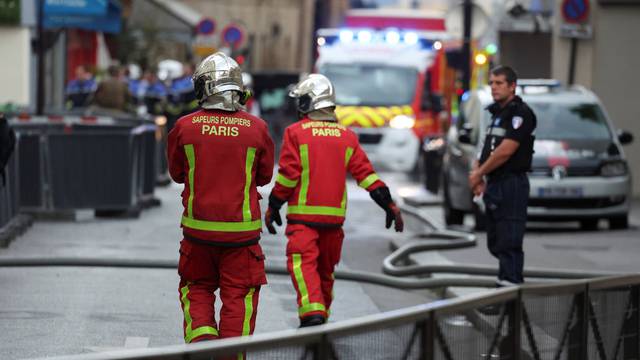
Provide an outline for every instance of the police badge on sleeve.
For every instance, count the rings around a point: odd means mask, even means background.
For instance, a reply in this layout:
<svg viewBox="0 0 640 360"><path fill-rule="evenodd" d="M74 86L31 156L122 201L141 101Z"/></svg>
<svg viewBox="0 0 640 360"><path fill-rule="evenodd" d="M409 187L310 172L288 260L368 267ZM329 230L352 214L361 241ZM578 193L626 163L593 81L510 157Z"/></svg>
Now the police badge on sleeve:
<svg viewBox="0 0 640 360"><path fill-rule="evenodd" d="M519 116L514 116L512 119L512 125L514 129L518 129L523 123L523 118Z"/></svg>

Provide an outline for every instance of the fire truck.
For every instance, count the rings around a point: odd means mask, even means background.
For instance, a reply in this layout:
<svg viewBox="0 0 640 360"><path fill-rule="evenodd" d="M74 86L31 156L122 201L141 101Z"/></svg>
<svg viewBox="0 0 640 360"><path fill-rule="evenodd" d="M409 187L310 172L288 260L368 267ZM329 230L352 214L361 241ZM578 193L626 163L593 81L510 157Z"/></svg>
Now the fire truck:
<svg viewBox="0 0 640 360"><path fill-rule="evenodd" d="M351 128L358 134L361 144L371 160L379 168L394 171L408 172L415 169L419 158L421 146L426 137L441 133L438 116L448 102L441 100L451 92L447 85L454 82L447 71L443 47L448 38L443 17L431 14L369 10L350 10L346 15L344 27L319 29L317 33L317 57L315 69L326 76L333 82L336 93L336 114L340 123Z"/></svg>

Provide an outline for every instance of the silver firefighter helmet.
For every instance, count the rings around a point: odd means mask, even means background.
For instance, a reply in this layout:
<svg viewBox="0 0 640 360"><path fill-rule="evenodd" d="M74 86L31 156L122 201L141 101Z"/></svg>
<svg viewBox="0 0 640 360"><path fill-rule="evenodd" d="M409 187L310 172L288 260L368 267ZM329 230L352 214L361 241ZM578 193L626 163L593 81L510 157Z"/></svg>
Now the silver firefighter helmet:
<svg viewBox="0 0 640 360"><path fill-rule="evenodd" d="M310 74L302 80L290 91L289 96L296 99L298 111L303 114L307 114L318 110L330 108L335 108L335 93L333 85L328 78L320 74Z"/></svg>
<svg viewBox="0 0 640 360"><path fill-rule="evenodd" d="M233 59L221 52L217 52L209 56L200 62L195 71L192 77L196 97L201 105L206 108L204 105L210 97L218 97L223 96L225 92L237 92L238 95L242 94L244 89L243 85L241 68ZM229 97L233 94L227 94Z"/></svg>

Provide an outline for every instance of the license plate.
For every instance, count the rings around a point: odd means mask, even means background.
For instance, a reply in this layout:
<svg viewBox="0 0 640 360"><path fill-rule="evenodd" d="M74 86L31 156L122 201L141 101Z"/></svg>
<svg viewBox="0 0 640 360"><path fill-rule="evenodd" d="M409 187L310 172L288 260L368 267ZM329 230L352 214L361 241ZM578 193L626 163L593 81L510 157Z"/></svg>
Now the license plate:
<svg viewBox="0 0 640 360"><path fill-rule="evenodd" d="M580 187L546 187L542 188L538 188L538 197L553 197L570 198L583 197L583 189Z"/></svg>

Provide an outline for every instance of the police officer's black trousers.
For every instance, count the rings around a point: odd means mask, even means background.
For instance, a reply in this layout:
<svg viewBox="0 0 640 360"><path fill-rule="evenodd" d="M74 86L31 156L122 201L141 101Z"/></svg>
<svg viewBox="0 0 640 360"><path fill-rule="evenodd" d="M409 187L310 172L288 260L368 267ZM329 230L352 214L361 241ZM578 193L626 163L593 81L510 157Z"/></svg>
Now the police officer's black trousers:
<svg viewBox="0 0 640 360"><path fill-rule="evenodd" d="M487 222L487 243L490 253L499 260L499 270L498 279L516 283L523 283L523 274L522 276L524 262L523 241L526 226L527 208L529 193L529 182L526 173L510 174L489 180L483 196L486 208Z"/></svg>

